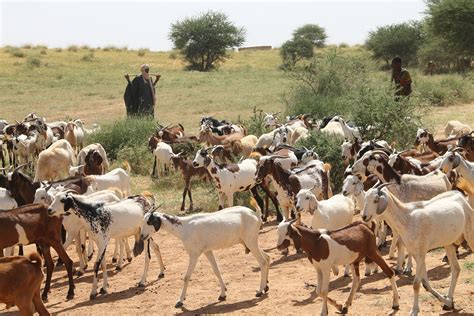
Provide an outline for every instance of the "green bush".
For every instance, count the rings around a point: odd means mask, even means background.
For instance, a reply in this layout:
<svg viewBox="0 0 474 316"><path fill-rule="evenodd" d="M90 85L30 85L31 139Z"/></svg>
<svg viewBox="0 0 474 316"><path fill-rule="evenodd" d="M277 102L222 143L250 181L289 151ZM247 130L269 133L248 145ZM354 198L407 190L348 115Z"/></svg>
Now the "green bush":
<svg viewBox="0 0 474 316"><path fill-rule="evenodd" d="M137 53L139 55L137 56L143 57L148 51L149 53L149 49L144 48L140 48L142 49L139 49Z"/></svg>
<svg viewBox="0 0 474 316"><path fill-rule="evenodd" d="M22 58L26 57L26 53L21 50L17 48L10 48L12 49L8 49L8 53L9 52L11 56L19 58Z"/></svg>
<svg viewBox="0 0 474 316"><path fill-rule="evenodd" d="M121 162L128 161L131 167L131 173L138 175L147 175L151 174L153 163L153 154L148 151L147 146L122 146L117 153L117 161Z"/></svg>
<svg viewBox="0 0 474 316"><path fill-rule="evenodd" d="M71 45L67 47L67 50L71 52L77 52L79 49L80 48L76 45Z"/></svg>
<svg viewBox="0 0 474 316"><path fill-rule="evenodd" d="M46 55L47 54L47 50L45 49L41 49L40 52L41 55Z"/></svg>
<svg viewBox="0 0 474 316"><path fill-rule="evenodd" d="M88 139L88 143L99 143L103 145L108 155L111 160L122 159L129 161L134 172L140 173L151 166L146 166L147 156L152 156L147 151L147 143L149 136L153 133L156 128L156 124L153 120L137 118L128 118L123 120L118 121L103 126L100 131L93 135ZM144 166L142 166L144 159L145 161Z"/></svg>
<svg viewBox="0 0 474 316"><path fill-rule="evenodd" d="M242 120L239 115L238 121L239 124L241 124L247 128L247 131L249 135L254 135L258 137L267 132L264 127L263 125L265 114L263 111L254 107L252 116L248 119L246 120Z"/></svg>
<svg viewBox="0 0 474 316"><path fill-rule="evenodd" d="M422 77L417 80L414 91L414 95L418 97L422 103L426 105L445 106L460 103L469 103L474 97L474 82L468 78L464 78L458 75L444 75L442 76L438 76Z"/></svg>
<svg viewBox="0 0 474 316"><path fill-rule="evenodd" d="M310 148L314 148L322 161L331 165L330 178L331 187L334 194L338 193L341 191L344 178L345 167L341 158L341 146L343 139L335 136L319 132L312 132L308 138L300 142L300 145Z"/></svg>
<svg viewBox="0 0 474 316"><path fill-rule="evenodd" d="M26 44L21 47L24 49L32 49L32 45L30 44Z"/></svg>
<svg viewBox="0 0 474 316"><path fill-rule="evenodd" d="M39 57L29 56L26 61L26 65L30 68L36 68L41 66L41 61Z"/></svg>
<svg viewBox="0 0 474 316"><path fill-rule="evenodd" d="M94 53L92 52L90 52L82 56L81 60L83 61L90 62L92 61L94 57Z"/></svg>
<svg viewBox="0 0 474 316"><path fill-rule="evenodd" d="M63 49L59 47L54 49L56 50L54 51L58 52L62 52L63 50Z"/></svg>

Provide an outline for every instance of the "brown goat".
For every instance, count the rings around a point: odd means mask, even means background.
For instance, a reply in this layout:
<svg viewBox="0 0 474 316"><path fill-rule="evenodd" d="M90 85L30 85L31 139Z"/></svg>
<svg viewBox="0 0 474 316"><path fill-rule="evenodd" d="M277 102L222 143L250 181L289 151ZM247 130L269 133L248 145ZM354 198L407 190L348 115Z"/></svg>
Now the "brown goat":
<svg viewBox="0 0 474 316"><path fill-rule="evenodd" d="M20 314L26 316L33 315L34 311L31 306L42 316L50 315L43 303L40 296L40 289L43 278L41 257L37 253L33 253L26 257L18 256L0 258L0 302L6 304L8 308L15 305L19 308Z"/></svg>
<svg viewBox="0 0 474 316"><path fill-rule="evenodd" d="M459 138L458 137L440 140L434 140L433 134L432 134L425 130L424 130L416 137L415 142L415 146L420 146L418 145L424 144L432 151L440 155L442 155L448 151L448 146L450 145L455 146ZM420 139L426 139L424 142Z"/></svg>
<svg viewBox="0 0 474 316"><path fill-rule="evenodd" d="M177 155L171 158L171 159L176 170L180 170L185 182L181 207L181 211L184 211L185 205L186 193L188 193L190 204L189 210L192 211L193 209L193 203L191 189L191 177L197 177L201 180L207 180L205 181L211 180L208 170L204 167L194 167L192 161L185 158L179 155Z"/></svg>
<svg viewBox="0 0 474 316"><path fill-rule="evenodd" d="M48 205L41 203L37 204L31 204L8 211L0 212L0 228L0 253L5 248L14 246L18 244L26 245L36 243L41 249L45 259L47 271L46 283L42 295L43 300L47 300L54 264L51 256L50 247L54 249L65 265L67 271L69 282L69 287L67 299L72 299L74 296L74 288L72 260L69 257L63 247L61 239L61 233L62 219L48 215Z"/></svg>
<svg viewBox="0 0 474 316"><path fill-rule="evenodd" d="M98 150L92 149L87 153L85 159L84 174L87 175L100 175L104 174L103 165L103 159Z"/></svg>
<svg viewBox="0 0 474 316"><path fill-rule="evenodd" d="M156 130L154 136L158 138L158 140L160 140L169 143L174 143L180 138L186 135L184 133L184 127L180 124L176 124L178 125L169 125Z"/></svg>
<svg viewBox="0 0 474 316"><path fill-rule="evenodd" d="M308 259L316 268L318 275L318 295L323 299L323 305L321 315L327 315L328 310L327 306L327 302L334 306L343 314L347 313L360 283L359 268L360 261L367 258L366 262L375 262L383 271L390 280L393 293L392 309L399 309L399 298L393 270L389 267L381 256L377 252L376 240L374 232L365 224L359 221L353 223L340 229L332 231L322 230L316 230L293 224L294 221L280 223L278 227L278 237L277 248L280 250L288 248L291 239L297 248L302 248L308 255ZM354 278L349 296L344 306L336 303L336 301L328 297L330 275L331 267L345 264L350 264L352 272Z"/></svg>

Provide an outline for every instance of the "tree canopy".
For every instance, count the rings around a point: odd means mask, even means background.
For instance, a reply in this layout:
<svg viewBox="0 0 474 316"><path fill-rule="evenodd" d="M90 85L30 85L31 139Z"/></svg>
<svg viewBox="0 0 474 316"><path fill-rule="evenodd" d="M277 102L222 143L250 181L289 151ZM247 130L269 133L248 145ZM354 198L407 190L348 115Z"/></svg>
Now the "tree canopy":
<svg viewBox="0 0 474 316"><path fill-rule="evenodd" d="M233 47L239 47L245 42L245 29L242 27L238 27L233 24L224 13L209 11L198 16L185 19L172 24L169 35L169 39L173 42L175 48L179 50L183 57L188 63L188 68L192 70L208 71L214 68L227 57L226 50Z"/></svg>

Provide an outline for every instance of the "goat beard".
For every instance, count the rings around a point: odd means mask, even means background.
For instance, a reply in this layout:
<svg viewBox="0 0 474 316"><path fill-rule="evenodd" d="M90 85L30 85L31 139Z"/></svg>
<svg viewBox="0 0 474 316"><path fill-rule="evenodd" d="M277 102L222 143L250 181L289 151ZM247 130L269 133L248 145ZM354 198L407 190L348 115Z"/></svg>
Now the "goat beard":
<svg viewBox="0 0 474 316"><path fill-rule="evenodd" d="M133 252L133 253L135 257L139 255L143 252L144 248L144 241L141 237L137 242L136 240L134 245Z"/></svg>

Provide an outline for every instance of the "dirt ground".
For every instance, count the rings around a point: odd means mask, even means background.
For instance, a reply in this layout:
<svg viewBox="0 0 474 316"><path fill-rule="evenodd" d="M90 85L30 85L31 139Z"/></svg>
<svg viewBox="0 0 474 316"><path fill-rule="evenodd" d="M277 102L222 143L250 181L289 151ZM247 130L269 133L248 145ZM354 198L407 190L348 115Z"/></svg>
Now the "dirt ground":
<svg viewBox="0 0 474 316"><path fill-rule="evenodd" d="M92 279L91 262L85 275L75 279L76 289L75 298L69 301L65 299L67 292L67 280L64 268L57 268L53 275L52 289L46 306L51 313L75 315L196 314L233 313L248 314L319 314L322 305L313 288L305 288L305 282L314 284L316 280L314 269L309 263L304 254L296 254L293 248L285 258L276 249L276 221L265 224L261 231L259 244L271 257L271 266L269 278L270 291L264 297L256 298L255 293L258 288L260 275L257 262L251 254L245 255L244 248L240 245L214 252L228 290L226 302L217 301L220 292L218 283L206 258L202 256L194 272L189 286L184 308L180 309L174 308L183 283L182 279L187 268L188 258L180 241L170 234L161 231L156 234L154 239L159 243L166 269L164 278L157 280L159 268L156 258L152 255L147 285L144 289L135 287L143 271L144 259L143 254L126 264L121 272L116 272L111 262L113 247L109 246L107 253L109 282L109 294L100 296L92 301L88 300ZM465 315L469 314L474 315L474 255L461 248L460 263L462 270L455 292L455 313L443 311L440 303L422 288L420 293L420 306L422 314ZM362 277L361 287L356 295L348 315L385 315L393 312L391 308L391 291L389 283L381 272L367 277ZM436 250L429 253L427 260L428 273L432 286L442 293L447 293L450 279L450 267L441 261L444 254L444 250ZM400 311L393 314L406 315L410 312L413 296L412 277L400 276L397 281L400 294ZM341 275L332 277L330 285L330 295L340 303L344 302L350 290L351 279ZM0 315L17 315L16 307L6 311L2 305ZM77 259L74 248L70 247L68 251L73 259ZM331 315L337 314L331 305L329 309ZM304 216L304 221L309 224L309 216ZM391 265L395 264L394 260L389 260ZM100 275L99 284L100 289L102 277ZM34 249L30 245L26 251ZM383 252L386 259L387 248Z"/></svg>

